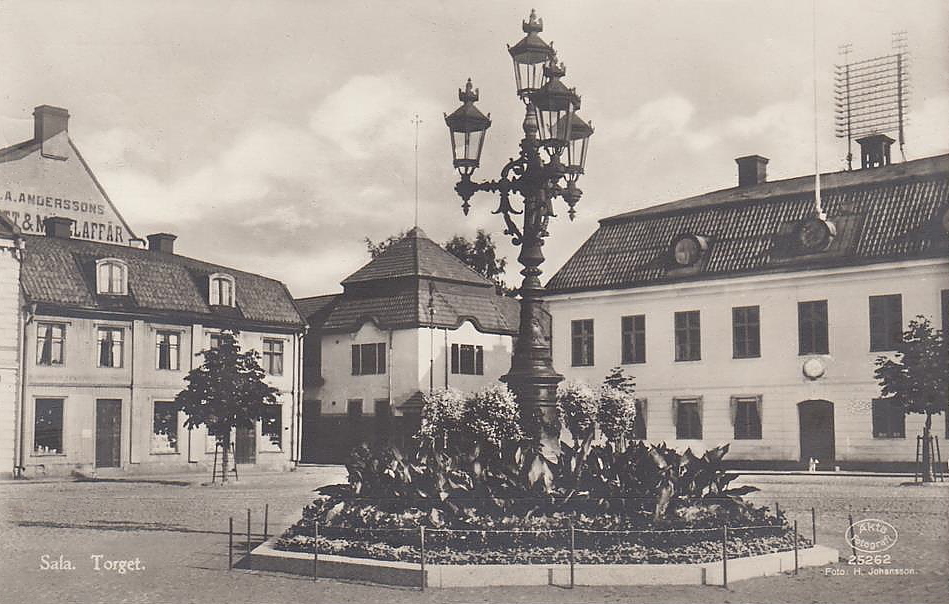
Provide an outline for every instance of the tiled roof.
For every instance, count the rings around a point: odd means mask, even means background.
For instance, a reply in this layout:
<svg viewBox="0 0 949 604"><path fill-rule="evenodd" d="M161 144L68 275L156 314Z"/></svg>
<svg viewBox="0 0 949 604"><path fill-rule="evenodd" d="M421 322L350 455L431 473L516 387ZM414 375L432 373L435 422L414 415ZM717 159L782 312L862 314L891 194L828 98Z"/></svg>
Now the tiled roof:
<svg viewBox="0 0 949 604"><path fill-rule="evenodd" d="M29 302L85 310L123 311L135 314L179 316L212 323L231 323L239 327L246 324L299 328L303 321L286 287L279 281L178 255L116 245L81 240L32 235L26 235L26 249L22 270L22 283ZM96 259L116 258L128 264L128 296L101 296L96 294L95 273ZM234 277L236 308L210 306L208 299L208 277L217 271Z"/></svg>
<svg viewBox="0 0 949 604"><path fill-rule="evenodd" d="M355 283L412 276L427 277L485 286L493 284L453 255L428 238L421 228L415 226L400 240L392 244L387 250L342 281L343 286Z"/></svg>
<svg viewBox="0 0 949 604"><path fill-rule="evenodd" d="M949 208L949 154L885 167L822 175L822 204L829 220L837 229L837 235L827 249L818 253L795 250L793 240L799 224L813 214L814 178L809 176L714 192L603 219L598 229L548 282L547 290L553 292L633 287L658 283L830 266L864 264L883 260L940 256L947 252L947 235L940 222ZM673 264L670 251L673 240L684 233L706 237L709 247L696 266L684 269Z"/></svg>
<svg viewBox="0 0 949 604"><path fill-rule="evenodd" d="M369 320L383 329L402 329L432 326L429 299L434 310L434 326L441 328L457 329L464 321L471 321L481 332L516 335L519 321L519 303L515 300L497 293L495 285L429 239L422 230L416 227L382 254L342 282L345 292L340 294L299 299L295 302L312 327L327 331L352 332Z"/></svg>

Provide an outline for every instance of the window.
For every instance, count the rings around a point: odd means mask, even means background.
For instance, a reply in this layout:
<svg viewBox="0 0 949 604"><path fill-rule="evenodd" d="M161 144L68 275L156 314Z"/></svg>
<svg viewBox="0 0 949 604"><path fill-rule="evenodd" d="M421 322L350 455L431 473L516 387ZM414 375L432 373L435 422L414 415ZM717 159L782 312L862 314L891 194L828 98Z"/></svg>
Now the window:
<svg viewBox="0 0 949 604"><path fill-rule="evenodd" d="M386 343L372 343L370 344L364 344L352 345L352 375L386 374Z"/></svg>
<svg viewBox="0 0 949 604"><path fill-rule="evenodd" d="M35 402L34 441L34 454L63 454L63 414L64 398L37 398Z"/></svg>
<svg viewBox="0 0 949 604"><path fill-rule="evenodd" d="M124 331L122 328L100 327L98 330L98 367L119 368L123 366L123 347Z"/></svg>
<svg viewBox="0 0 949 604"><path fill-rule="evenodd" d="M645 315L635 315L621 317L621 331L622 339L621 364L646 363L645 338Z"/></svg>
<svg viewBox="0 0 949 604"><path fill-rule="evenodd" d="M347 415L349 419L353 420L361 417L363 413L362 405L364 400L360 399L349 399L347 402Z"/></svg>
<svg viewBox="0 0 949 604"><path fill-rule="evenodd" d="M209 335L209 349L216 349L220 347L222 343L223 339L223 334L219 333L213 333Z"/></svg>
<svg viewBox="0 0 949 604"><path fill-rule="evenodd" d="M731 397L731 417L734 428L734 439L762 439L761 414L761 396L753 396L751 397Z"/></svg>
<svg viewBox="0 0 949 604"><path fill-rule="evenodd" d="M278 404L267 404L262 407L261 422L261 437L262 441L261 446L262 451L282 451L282 405Z"/></svg>
<svg viewBox="0 0 949 604"><path fill-rule="evenodd" d="M451 373L456 374L479 375L484 375L483 365L484 363L483 346L459 344L452 344L451 349Z"/></svg>
<svg viewBox="0 0 949 604"><path fill-rule="evenodd" d="M631 438L643 440L647 438L647 399L635 399L636 411L636 417L634 422L632 434Z"/></svg>
<svg viewBox="0 0 949 604"><path fill-rule="evenodd" d="M875 351L894 350L902 340L902 318L901 295L869 296L870 350Z"/></svg>
<svg viewBox="0 0 949 604"><path fill-rule="evenodd" d="M234 280L231 276L223 274L214 274L209 277L209 300L211 305L230 306L235 306L235 289Z"/></svg>
<svg viewBox="0 0 949 604"><path fill-rule="evenodd" d="M900 405L889 399L876 399L872 401L872 430L874 438L905 438L905 413L903 409Z"/></svg>
<svg viewBox="0 0 949 604"><path fill-rule="evenodd" d="M594 366L594 324L593 319L587 319L585 320L575 320L571 322L572 352L572 366Z"/></svg>
<svg viewBox="0 0 949 604"><path fill-rule="evenodd" d="M699 311L675 312L674 318L675 338L675 361L692 361L701 359L701 344L700 315Z"/></svg>
<svg viewBox="0 0 949 604"><path fill-rule="evenodd" d="M178 332L166 331L158 331L156 337L156 369L161 370L170 370L177 371L180 367L180 359L179 355L180 345L180 335Z"/></svg>
<svg viewBox="0 0 949 604"><path fill-rule="evenodd" d="M733 308L733 358L751 358L760 357L760 323L758 306L750 306Z"/></svg>
<svg viewBox="0 0 949 604"><path fill-rule="evenodd" d="M64 356L64 341L65 325L54 323L39 322L37 325L37 359L36 361L38 365L62 365Z"/></svg>
<svg viewBox="0 0 949 604"><path fill-rule="evenodd" d="M165 402L155 401L153 412L153 430L151 438L151 453L178 453L178 416L177 407L174 402Z"/></svg>
<svg viewBox="0 0 949 604"><path fill-rule="evenodd" d="M686 439L702 439L701 398L683 398L681 399L674 399L674 418L676 426L676 438L681 440Z"/></svg>
<svg viewBox="0 0 949 604"><path fill-rule="evenodd" d="M798 302L799 355L814 354L829 354L828 329L828 312L826 300Z"/></svg>
<svg viewBox="0 0 949 604"><path fill-rule="evenodd" d="M124 295L128 293L127 284L127 267L124 262L116 259L103 259L96 262L97 282L97 294L120 295Z"/></svg>
<svg viewBox="0 0 949 604"><path fill-rule="evenodd" d="M264 339L263 344L263 355L264 369L268 374L278 376L283 375L283 354L284 342L281 340Z"/></svg>

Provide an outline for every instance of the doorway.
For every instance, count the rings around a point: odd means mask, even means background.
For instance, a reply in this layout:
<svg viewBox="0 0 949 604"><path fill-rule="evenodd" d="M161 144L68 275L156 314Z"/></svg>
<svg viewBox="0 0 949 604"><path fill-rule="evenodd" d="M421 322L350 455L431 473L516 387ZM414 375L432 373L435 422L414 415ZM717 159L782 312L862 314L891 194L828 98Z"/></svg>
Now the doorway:
<svg viewBox="0 0 949 604"><path fill-rule="evenodd" d="M236 464L254 464L256 461L256 431L254 426L247 428L237 428L236 431L234 458Z"/></svg>
<svg viewBox="0 0 949 604"><path fill-rule="evenodd" d="M798 403L799 419L800 449L800 461L806 465L811 458L819 460L818 469L832 469L835 458L835 442L834 407L832 402L824 400L811 400Z"/></svg>
<svg viewBox="0 0 949 604"><path fill-rule="evenodd" d="M318 445L319 440L318 431L320 426L321 408L321 400L304 400L303 404L302 415L301 462L308 463L315 463L319 462Z"/></svg>
<svg viewBox="0 0 949 604"><path fill-rule="evenodd" d="M95 451L95 464L97 468L120 467L121 419L121 411L122 401L118 399L97 399L96 404L95 422L96 426Z"/></svg>

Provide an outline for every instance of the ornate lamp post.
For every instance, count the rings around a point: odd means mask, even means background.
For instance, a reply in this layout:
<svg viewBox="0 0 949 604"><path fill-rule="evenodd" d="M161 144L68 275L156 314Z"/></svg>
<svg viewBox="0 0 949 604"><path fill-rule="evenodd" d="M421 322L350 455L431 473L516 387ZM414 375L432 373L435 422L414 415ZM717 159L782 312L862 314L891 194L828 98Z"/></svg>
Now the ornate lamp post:
<svg viewBox="0 0 949 604"><path fill-rule="evenodd" d="M560 426L556 409L556 387L563 377L553 369L550 342L551 320L542 300L543 287L539 278L544 257L542 249L549 219L554 216L553 201L559 196L567 202L571 221L582 192L575 185L583 172L588 140L594 129L576 114L581 98L560 81L566 72L552 47L538 37L544 26L532 10L528 21L523 23L524 38L509 49L514 65L517 93L526 107L519 155L503 167L498 180L474 182L471 177L479 162L485 134L492 122L474 106L479 94L469 79L464 90L458 90L462 106L444 119L450 130L454 164L462 177L455 188L462 200L462 209L467 216L472 196L479 191L498 193L500 204L493 213L501 215L505 223L505 232L520 249L518 259L523 277L520 289L520 327L510 371L502 378L516 394L526 426L547 457L559 451ZM511 202L511 193L520 195L522 202L520 211ZM517 215L522 215L521 226L514 221ZM565 149L566 165L560 160Z"/></svg>

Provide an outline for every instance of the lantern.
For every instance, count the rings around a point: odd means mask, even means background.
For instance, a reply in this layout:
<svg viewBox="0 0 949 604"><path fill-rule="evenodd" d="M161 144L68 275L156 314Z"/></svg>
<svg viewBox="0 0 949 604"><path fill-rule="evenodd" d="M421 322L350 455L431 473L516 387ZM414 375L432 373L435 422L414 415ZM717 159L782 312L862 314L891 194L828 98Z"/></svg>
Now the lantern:
<svg viewBox="0 0 949 604"><path fill-rule="evenodd" d="M478 90L473 88L469 77L464 90L459 89L459 99L463 104L451 114L444 117L450 131L454 167L463 175L470 175L478 167L485 135L491 124L490 115L486 116L473 104L479 97Z"/></svg>
<svg viewBox="0 0 949 604"><path fill-rule="evenodd" d="M570 132L572 124L572 116L575 110L580 105L580 100L574 89L568 89L559 79L565 75L565 70L562 64L557 64L555 55L543 69L548 79L544 85L530 96L530 100L535 112L539 127L539 135L540 141L552 156L558 156L570 140Z"/></svg>
<svg viewBox="0 0 949 604"><path fill-rule="evenodd" d="M525 100L533 93L540 89L546 81L544 67L548 61L553 51L552 47L537 35L544 29L542 19L538 19L534 10L532 10L528 21L522 22L522 29L527 35L513 46L507 46L513 61L518 96Z"/></svg>

